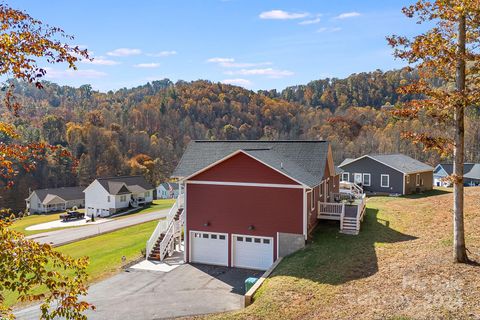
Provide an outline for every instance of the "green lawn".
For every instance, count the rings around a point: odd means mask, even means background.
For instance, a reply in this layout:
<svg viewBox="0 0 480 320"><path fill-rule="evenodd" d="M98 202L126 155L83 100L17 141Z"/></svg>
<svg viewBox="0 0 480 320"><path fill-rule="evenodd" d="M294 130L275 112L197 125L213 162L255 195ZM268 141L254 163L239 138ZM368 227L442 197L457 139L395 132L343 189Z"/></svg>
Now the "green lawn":
<svg viewBox="0 0 480 320"><path fill-rule="evenodd" d="M86 256L90 258L90 262L87 271L89 275L89 281L94 282L118 272L122 265L122 256L125 256L127 263L141 257L141 250L145 248L146 242L155 228L157 221L152 221L98 236L59 247L55 249L73 257L79 257ZM16 303L17 295L8 292L5 296L7 305L12 305ZM41 292L43 288L39 288L36 292Z"/></svg>
<svg viewBox="0 0 480 320"><path fill-rule="evenodd" d="M115 219L120 219L132 216L133 215L137 215L144 214L160 210L167 209L171 208L174 203L175 203L176 199L159 199L157 200L153 200L153 203L148 207L144 209L134 213L114 218Z"/></svg>

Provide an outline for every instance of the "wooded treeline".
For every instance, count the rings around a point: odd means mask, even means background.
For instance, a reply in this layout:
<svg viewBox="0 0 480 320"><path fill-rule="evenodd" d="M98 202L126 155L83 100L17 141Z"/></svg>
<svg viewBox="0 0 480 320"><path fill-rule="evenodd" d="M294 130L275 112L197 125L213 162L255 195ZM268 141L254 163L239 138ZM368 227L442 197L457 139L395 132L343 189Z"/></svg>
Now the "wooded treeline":
<svg viewBox="0 0 480 320"><path fill-rule="evenodd" d="M22 83L16 83L15 92L23 107L20 118L11 117L6 112L2 117L9 117L27 142L44 141L69 148L78 162L53 155L38 165L38 169L33 173L20 173L15 180L14 189L0 191L0 207L11 207L17 210L22 209L29 189L89 184L95 177L125 174L143 174L154 184L167 179L179 160L187 143L192 139L325 139L331 141L336 164L346 157L354 157L367 153L382 153L401 152L434 165L440 160L436 153L423 151L421 147L401 138L401 133L406 128L436 132L444 131L440 124L422 125L420 120L396 121L390 114L391 105L408 98L397 95L396 89L415 78L415 73L399 70L393 71L355 74L345 79L328 79L312 81L306 85L289 87L280 92L274 90L254 92L235 86L203 81L173 83L167 79L152 82L142 86L105 93L95 92L88 84L77 88L45 82L43 91ZM480 161L480 116L472 113L467 121L467 161Z"/></svg>

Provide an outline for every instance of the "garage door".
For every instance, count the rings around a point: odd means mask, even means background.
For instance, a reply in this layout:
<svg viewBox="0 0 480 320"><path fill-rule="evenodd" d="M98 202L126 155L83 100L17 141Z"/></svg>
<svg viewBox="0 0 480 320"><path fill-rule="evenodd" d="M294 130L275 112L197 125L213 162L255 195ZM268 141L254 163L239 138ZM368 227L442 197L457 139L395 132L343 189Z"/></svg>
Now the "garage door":
<svg viewBox="0 0 480 320"><path fill-rule="evenodd" d="M236 267L263 270L268 269L273 263L273 238L269 237L254 237L246 235L232 235L233 247L233 266Z"/></svg>
<svg viewBox="0 0 480 320"><path fill-rule="evenodd" d="M228 235L221 233L211 233L207 232L191 231L190 234L190 244L191 262L217 265L228 266Z"/></svg>

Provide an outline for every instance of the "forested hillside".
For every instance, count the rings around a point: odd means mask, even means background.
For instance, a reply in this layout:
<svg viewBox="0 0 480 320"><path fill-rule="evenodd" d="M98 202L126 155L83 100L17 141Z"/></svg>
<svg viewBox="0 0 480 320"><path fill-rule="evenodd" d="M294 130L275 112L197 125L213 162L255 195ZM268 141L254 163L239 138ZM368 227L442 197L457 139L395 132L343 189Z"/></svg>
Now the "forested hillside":
<svg viewBox="0 0 480 320"><path fill-rule="evenodd" d="M89 184L95 177L123 174L143 174L154 184L168 178L174 168L186 145L192 139L325 139L331 141L335 160L338 164L344 157L355 157L365 153L403 152L431 164L438 162L440 158L435 153L422 151L422 147L401 139L400 134L406 128L439 132L444 129L433 123L427 128L415 120L405 123L392 119L387 106L409 98L399 96L395 89L414 78L415 74L400 70L396 71L355 74L345 79L328 79L313 81L306 85L287 88L281 92L271 91L253 92L240 87L203 81L173 83L166 79L134 88L105 93L95 92L88 84L77 88L45 83L43 91L19 82L16 86L16 93L23 107L19 118L6 114L27 141L44 141L65 146L71 150L78 162L54 156L39 164L36 173L19 173L13 189L0 191L0 207L22 208L29 189ZM471 115L467 122L467 158L471 161L480 161L480 121L477 115Z"/></svg>

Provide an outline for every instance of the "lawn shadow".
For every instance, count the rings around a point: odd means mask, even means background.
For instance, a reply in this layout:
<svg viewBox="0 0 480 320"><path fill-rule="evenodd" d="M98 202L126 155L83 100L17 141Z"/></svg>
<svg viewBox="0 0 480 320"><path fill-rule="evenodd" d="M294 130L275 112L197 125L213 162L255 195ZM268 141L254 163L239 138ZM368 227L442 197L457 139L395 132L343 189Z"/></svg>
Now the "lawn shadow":
<svg viewBox="0 0 480 320"><path fill-rule="evenodd" d="M205 273L218 280L227 284L232 287L231 292L236 294L245 295L245 280L250 277L260 278L264 272L264 271L246 269L236 268L232 268L221 266L217 266L194 263L190 263L191 266Z"/></svg>
<svg viewBox="0 0 480 320"><path fill-rule="evenodd" d="M452 190L448 190L435 188L435 189L421 193L413 194L402 196L402 198L411 199L419 199L433 196L437 196L447 194L449 194L453 192L453 188Z"/></svg>
<svg viewBox="0 0 480 320"><path fill-rule="evenodd" d="M290 276L308 279L316 282L328 284L341 284L352 280L369 277L378 271L378 261L375 250L375 246L392 243L415 240L416 237L399 232L389 227L389 221L378 218L378 209L367 208L365 219L362 224L360 234L356 236L339 234L339 223L335 221L321 221L315 232L313 240L306 248L284 259L275 272L273 276Z"/></svg>

